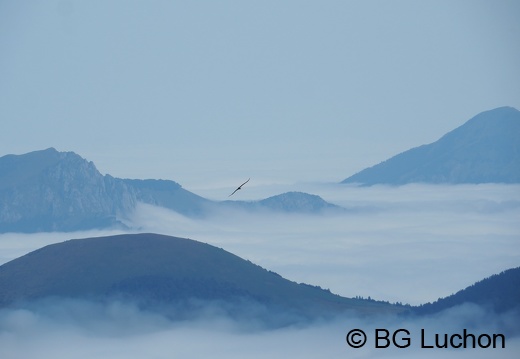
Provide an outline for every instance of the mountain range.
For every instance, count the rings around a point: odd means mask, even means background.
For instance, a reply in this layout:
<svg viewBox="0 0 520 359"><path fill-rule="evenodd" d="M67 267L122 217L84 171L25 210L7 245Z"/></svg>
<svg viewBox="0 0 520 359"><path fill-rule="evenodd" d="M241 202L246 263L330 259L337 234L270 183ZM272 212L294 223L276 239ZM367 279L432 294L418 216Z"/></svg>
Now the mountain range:
<svg viewBox="0 0 520 359"><path fill-rule="evenodd" d="M483 112L472 118L461 126L448 133L435 142L408 150L372 167L363 170L345 179L340 183L356 183L364 185L386 184L393 185L401 185L411 183L447 183L451 184L472 183L520 183L520 111L511 107L501 107L489 111Z"/></svg>
<svg viewBox="0 0 520 359"><path fill-rule="evenodd" d="M334 316L347 312L366 315L377 314L429 315L466 303L472 303L497 313L510 313L511 323L520 317L520 268L514 268L485 279L446 298L416 307L397 305L366 299L341 297L317 286L293 282L224 250L195 240L149 233L141 233L69 240L41 248L0 266L0 308L22 306L53 298L104 301L113 299L131 301L146 309L159 311L168 315L173 319L182 319L204 308L203 303L214 304L231 316L250 319L261 317L270 325L288 325L297 321Z"/></svg>
<svg viewBox="0 0 520 359"><path fill-rule="evenodd" d="M225 209L237 209L251 211L267 211L314 214L346 211L346 209L328 203L318 196L300 192L287 192L258 201L213 201L186 190L179 183L169 180L147 179L123 179L101 174L92 163L73 152L60 152L53 148L20 155L6 155L0 158L0 233L14 232L69 231L115 227L126 227L127 220L139 202L164 207L190 217L203 217ZM400 185L414 182L433 183L520 183L520 111L510 107L501 107L478 115L433 143L411 149L345 179L342 183L359 183L364 185L383 184Z"/></svg>
<svg viewBox="0 0 520 359"><path fill-rule="evenodd" d="M92 163L73 152L60 152L53 148L20 155L7 155L0 158L0 233L7 232L75 231L79 230L119 226L124 227L123 221L135 208L138 202L164 207L190 217L201 217L222 209L235 208L253 211L261 209L290 212L313 213L340 208L327 203L318 196L302 193L291 193L281 194L264 200L244 202L234 205L232 201L211 201L186 190L179 184L170 180L140 179L123 179L101 174Z"/></svg>

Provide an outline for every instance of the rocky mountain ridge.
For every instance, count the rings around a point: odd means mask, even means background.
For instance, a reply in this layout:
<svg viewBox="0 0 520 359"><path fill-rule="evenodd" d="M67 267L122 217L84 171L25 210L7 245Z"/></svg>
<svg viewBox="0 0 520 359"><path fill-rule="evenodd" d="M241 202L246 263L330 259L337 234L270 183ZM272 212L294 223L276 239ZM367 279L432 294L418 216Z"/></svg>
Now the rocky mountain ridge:
<svg viewBox="0 0 520 359"><path fill-rule="evenodd" d="M117 226L124 227L128 217L139 202L167 208L188 217L203 217L224 209L232 208L253 211L259 209L303 213L318 213L324 210L339 207L329 204L317 196L303 193L288 193L258 201L211 201L186 190L176 182L169 180L145 179L123 179L101 174L93 163L72 152L60 152L53 148L20 155L7 155L0 158L0 233L7 232L75 231L89 229L97 229Z"/></svg>

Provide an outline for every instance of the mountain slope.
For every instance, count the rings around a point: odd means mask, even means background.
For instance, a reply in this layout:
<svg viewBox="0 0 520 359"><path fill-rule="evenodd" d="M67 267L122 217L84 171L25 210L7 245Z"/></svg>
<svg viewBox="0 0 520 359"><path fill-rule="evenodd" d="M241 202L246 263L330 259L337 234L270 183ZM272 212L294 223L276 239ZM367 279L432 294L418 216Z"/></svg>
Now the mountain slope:
<svg viewBox="0 0 520 359"><path fill-rule="evenodd" d="M187 216L195 217L204 215L208 206L213 202L182 188L180 184L170 180L162 180L148 179L144 180L132 179L124 179L123 182L135 191L137 201L170 209Z"/></svg>
<svg viewBox="0 0 520 359"><path fill-rule="evenodd" d="M391 312L399 310L389 305L340 297L318 287L292 282L219 248L192 240L154 234L130 234L114 236L71 240L61 243L47 246L0 266L0 307L23 301L52 297L103 299L113 297L126 298L153 306L170 306L180 302L194 300L234 302L246 301L267 307L306 316L322 315L351 309L363 312Z"/></svg>
<svg viewBox="0 0 520 359"><path fill-rule="evenodd" d="M520 183L520 111L510 107L503 107L484 112L474 117L461 126L445 135L436 142L408 150L372 167L366 169L346 179L341 183L360 183L365 185L384 184L399 185L416 182L431 183Z"/></svg>
<svg viewBox="0 0 520 359"><path fill-rule="evenodd" d="M478 282L452 295L438 300L433 303L428 303L416 308L416 312L420 314L426 314L435 313L459 305L466 303L472 303L492 309L495 313L502 313L515 310L520 312L520 267L503 271L502 273L494 275Z"/></svg>

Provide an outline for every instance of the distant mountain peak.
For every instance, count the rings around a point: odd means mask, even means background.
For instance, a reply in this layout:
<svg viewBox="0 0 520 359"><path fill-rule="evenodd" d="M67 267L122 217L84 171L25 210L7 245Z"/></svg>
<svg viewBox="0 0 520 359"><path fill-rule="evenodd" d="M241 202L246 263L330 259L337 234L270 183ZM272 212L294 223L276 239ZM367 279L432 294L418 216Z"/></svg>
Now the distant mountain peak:
<svg viewBox="0 0 520 359"><path fill-rule="evenodd" d="M292 191L270 197L258 202L262 205L274 209L286 211L292 211L297 210L300 212L306 212L311 213L320 212L329 209L340 209L340 207L329 203L324 200L320 196L302 192Z"/></svg>
<svg viewBox="0 0 520 359"><path fill-rule="evenodd" d="M206 200L185 190L176 182L165 180L125 180L101 174L93 163L73 152L60 152L51 147L43 150L35 151L20 155L7 155L0 158L0 233L5 232L71 231L95 228L118 227L126 227L122 222L135 208L137 201L167 207L183 213L193 214L199 212Z"/></svg>
<svg viewBox="0 0 520 359"><path fill-rule="evenodd" d="M245 209L250 211L263 210L288 213L315 214L323 213L329 211L342 211L344 208L327 202L319 196L307 193L294 191L291 191L269 197L265 199L253 201L226 201L222 203L229 208Z"/></svg>
<svg viewBox="0 0 520 359"><path fill-rule="evenodd" d="M410 183L520 183L520 111L511 107L502 107L483 112L475 116L459 127L444 135L436 142L410 149L376 165L361 171L346 179L341 183L359 183L365 185L381 184L400 185Z"/></svg>

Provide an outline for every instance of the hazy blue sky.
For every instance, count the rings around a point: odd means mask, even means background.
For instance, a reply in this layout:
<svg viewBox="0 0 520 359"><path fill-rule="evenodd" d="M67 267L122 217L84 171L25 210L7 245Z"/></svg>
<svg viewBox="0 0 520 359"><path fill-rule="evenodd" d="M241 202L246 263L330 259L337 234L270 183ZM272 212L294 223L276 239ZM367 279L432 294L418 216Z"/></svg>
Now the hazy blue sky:
<svg viewBox="0 0 520 359"><path fill-rule="evenodd" d="M0 0L0 154L23 153L49 147L75 152L95 162L100 171L121 177L174 179L189 189L229 186L253 176L251 185L271 182L340 181L355 172L409 148L434 141L481 111L505 105L520 108L520 1L194 1L76 1L72 0L22 1Z"/></svg>

